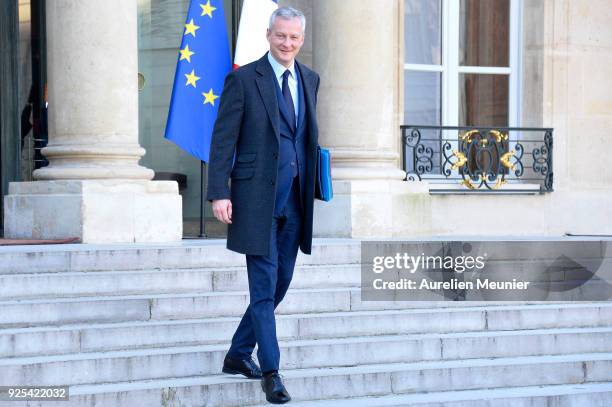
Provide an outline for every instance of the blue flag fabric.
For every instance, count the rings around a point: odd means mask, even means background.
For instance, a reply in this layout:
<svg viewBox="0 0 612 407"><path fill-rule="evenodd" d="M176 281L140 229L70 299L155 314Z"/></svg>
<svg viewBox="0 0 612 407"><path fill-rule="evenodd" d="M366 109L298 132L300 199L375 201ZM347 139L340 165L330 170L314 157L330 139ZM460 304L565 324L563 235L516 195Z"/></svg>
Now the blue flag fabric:
<svg viewBox="0 0 612 407"><path fill-rule="evenodd" d="M165 137L190 154L205 162L209 159L210 145L214 123L217 116L220 95L223 87L225 77L231 68L231 62L225 17L222 0L191 0L182 36L165 133Z"/></svg>

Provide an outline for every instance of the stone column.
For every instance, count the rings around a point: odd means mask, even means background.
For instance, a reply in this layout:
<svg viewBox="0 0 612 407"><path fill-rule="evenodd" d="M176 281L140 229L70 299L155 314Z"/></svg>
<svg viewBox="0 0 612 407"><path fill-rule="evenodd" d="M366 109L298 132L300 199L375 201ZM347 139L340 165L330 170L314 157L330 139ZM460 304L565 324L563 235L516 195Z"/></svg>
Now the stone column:
<svg viewBox="0 0 612 407"><path fill-rule="evenodd" d="M47 4L47 34L49 111L49 143L43 152L51 164L34 172L35 182L11 183L6 201L5 235L15 238L49 238L77 236L85 242L174 241L182 238L182 210L176 182L150 181L155 173L137 163L146 152L138 144L138 95L137 3L133 0L107 0L101 1L55 0Z"/></svg>
<svg viewBox="0 0 612 407"><path fill-rule="evenodd" d="M349 5L344 0L327 0L313 3L312 33L313 39L313 67L322 76L318 100L319 144L332 150L332 175L334 182L334 198L332 202L317 205L315 233L324 236L375 237L390 237L402 232L397 230L394 212L399 213L401 196L406 196L409 190L420 187L402 182L406 174L400 168L400 74L402 70L400 50L401 2L397 0L387 0L380 4L365 0L351 0Z"/></svg>
<svg viewBox="0 0 612 407"><path fill-rule="evenodd" d="M47 20L49 116L49 145L42 151L50 162L49 166L35 171L34 178L41 180L74 179L102 179L113 178L149 180L153 178L153 171L138 165L138 161L146 152L138 145L138 133L137 44L137 19L136 2L118 0L85 2L74 0L51 1L47 6Z"/></svg>

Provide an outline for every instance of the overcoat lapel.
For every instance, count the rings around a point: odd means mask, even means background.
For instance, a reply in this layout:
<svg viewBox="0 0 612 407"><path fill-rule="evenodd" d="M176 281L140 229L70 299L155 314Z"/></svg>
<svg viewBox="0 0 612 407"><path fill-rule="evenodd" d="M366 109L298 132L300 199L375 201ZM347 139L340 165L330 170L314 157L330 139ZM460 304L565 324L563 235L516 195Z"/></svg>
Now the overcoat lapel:
<svg viewBox="0 0 612 407"><path fill-rule="evenodd" d="M279 106L275 90L269 85L275 83L274 73L267 59L267 54L258 60L256 70L260 76L255 80L270 121L272 125L277 141L280 142L279 125Z"/></svg>
<svg viewBox="0 0 612 407"><path fill-rule="evenodd" d="M318 130L316 120L316 111L314 105L315 102L314 97L314 90L316 86L316 78L308 73L306 70L302 69L300 64L296 60L296 65L299 69L301 78L304 82L302 87L304 92L305 106L306 109L300 109L305 111L307 109L308 116L309 132L312 135L317 134ZM309 136L309 141L311 145L315 145L319 141Z"/></svg>
<svg viewBox="0 0 612 407"><path fill-rule="evenodd" d="M297 75L298 87L298 94L299 106L298 119L297 128L300 128L304 123L305 113L307 109L304 96L304 89L305 85L299 68L295 70ZM297 67L297 61L296 64Z"/></svg>

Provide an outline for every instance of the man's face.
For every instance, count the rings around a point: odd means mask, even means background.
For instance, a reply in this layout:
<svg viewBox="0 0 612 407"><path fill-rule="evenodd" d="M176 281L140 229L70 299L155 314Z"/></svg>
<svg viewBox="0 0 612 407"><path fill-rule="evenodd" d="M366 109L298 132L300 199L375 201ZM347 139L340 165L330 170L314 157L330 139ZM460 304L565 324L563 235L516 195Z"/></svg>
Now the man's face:
<svg viewBox="0 0 612 407"><path fill-rule="evenodd" d="M267 29L267 39L270 44L270 51L276 60L286 67L289 67L297 55L303 44L304 38L301 22L299 18L288 19L277 17L271 30Z"/></svg>

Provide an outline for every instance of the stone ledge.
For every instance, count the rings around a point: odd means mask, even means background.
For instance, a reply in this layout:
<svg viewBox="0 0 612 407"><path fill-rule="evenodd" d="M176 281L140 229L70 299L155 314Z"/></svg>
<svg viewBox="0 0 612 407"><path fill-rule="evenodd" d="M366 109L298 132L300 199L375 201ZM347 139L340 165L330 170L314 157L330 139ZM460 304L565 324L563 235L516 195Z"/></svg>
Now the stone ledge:
<svg viewBox="0 0 612 407"><path fill-rule="evenodd" d="M5 237L13 239L59 239L69 237L77 237L84 243L172 242L182 240L182 203L177 183L172 181L75 180L65 181L41 181L10 184L9 195L5 197Z"/></svg>

